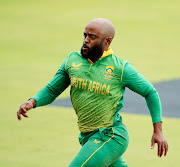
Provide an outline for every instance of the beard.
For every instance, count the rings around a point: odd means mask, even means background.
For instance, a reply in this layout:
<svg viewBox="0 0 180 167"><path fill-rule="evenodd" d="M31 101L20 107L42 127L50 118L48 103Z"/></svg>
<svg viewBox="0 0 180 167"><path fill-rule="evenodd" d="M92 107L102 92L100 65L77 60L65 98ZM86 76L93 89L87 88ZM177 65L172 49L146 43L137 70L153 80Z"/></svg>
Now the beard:
<svg viewBox="0 0 180 167"><path fill-rule="evenodd" d="M91 48L90 48L85 44L84 43L82 47L81 48L81 54L83 58L88 59L88 58L92 60L93 59L102 55L103 53L103 39L99 44L94 46ZM89 50L85 53L84 54L83 47L84 47L88 49Z"/></svg>

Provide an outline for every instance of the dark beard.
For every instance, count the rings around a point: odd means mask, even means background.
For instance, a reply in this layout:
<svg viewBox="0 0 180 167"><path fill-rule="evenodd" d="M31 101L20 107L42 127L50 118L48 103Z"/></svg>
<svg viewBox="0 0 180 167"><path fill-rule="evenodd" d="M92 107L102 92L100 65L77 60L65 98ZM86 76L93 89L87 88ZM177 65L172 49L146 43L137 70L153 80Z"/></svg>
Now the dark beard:
<svg viewBox="0 0 180 167"><path fill-rule="evenodd" d="M95 47L90 48L85 44L83 44L84 46L88 48L88 52L87 53L83 53L83 48L82 50L83 46L82 46L81 50L81 54L83 58L88 59L88 58L92 60L93 59L99 57L103 54L103 41L100 41L102 42L98 45L93 46Z"/></svg>

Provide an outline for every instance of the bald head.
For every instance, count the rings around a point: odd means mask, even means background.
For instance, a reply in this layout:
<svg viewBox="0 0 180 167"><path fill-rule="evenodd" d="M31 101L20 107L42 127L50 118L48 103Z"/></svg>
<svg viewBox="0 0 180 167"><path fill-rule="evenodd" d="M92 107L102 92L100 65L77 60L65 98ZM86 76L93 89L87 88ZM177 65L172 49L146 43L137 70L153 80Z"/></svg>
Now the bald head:
<svg viewBox="0 0 180 167"><path fill-rule="evenodd" d="M113 39L115 35L115 30L114 26L109 20L102 18L97 18L93 20L88 23L86 27L89 26L93 26L98 27L98 28L101 32L103 36L107 37L111 37Z"/></svg>
<svg viewBox="0 0 180 167"><path fill-rule="evenodd" d="M101 57L104 51L108 51L108 49L114 37L115 33L115 29L113 25L109 20L102 18L96 18L88 23L85 29L84 34L84 38L83 45L81 49L81 54L84 58L88 58L92 60L91 61L95 62L96 61Z"/></svg>

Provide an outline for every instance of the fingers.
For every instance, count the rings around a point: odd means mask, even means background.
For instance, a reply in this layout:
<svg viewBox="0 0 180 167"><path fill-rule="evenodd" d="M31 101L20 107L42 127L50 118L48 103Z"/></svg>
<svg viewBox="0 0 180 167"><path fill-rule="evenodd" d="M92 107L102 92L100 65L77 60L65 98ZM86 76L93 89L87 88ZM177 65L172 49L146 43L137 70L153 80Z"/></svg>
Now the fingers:
<svg viewBox="0 0 180 167"><path fill-rule="evenodd" d="M29 116L25 113L23 113L21 114L25 117L27 117Z"/></svg>
<svg viewBox="0 0 180 167"><path fill-rule="evenodd" d="M168 143L166 141L165 148L164 156L166 156L168 151Z"/></svg>
<svg viewBox="0 0 180 167"><path fill-rule="evenodd" d="M162 132L157 132L155 133L154 131L152 138L151 143L152 141L151 148L152 149L153 149L155 145L156 142L158 146L158 150L157 154L159 157L163 157L162 156L164 152L164 156L166 156L168 151L168 144L165 137L164 136Z"/></svg>
<svg viewBox="0 0 180 167"><path fill-rule="evenodd" d="M161 143L158 143L158 155L160 158L161 150Z"/></svg>
<svg viewBox="0 0 180 167"><path fill-rule="evenodd" d="M23 116L28 118L28 116L24 111L20 110L18 110L17 115L18 120L19 120L23 119L21 117L22 114Z"/></svg>
<svg viewBox="0 0 180 167"><path fill-rule="evenodd" d="M155 141L153 137L151 143L151 149L153 149L155 145Z"/></svg>
<svg viewBox="0 0 180 167"><path fill-rule="evenodd" d="M166 156L168 151L168 146L167 141L165 141L161 143L158 143L158 156L161 157L162 157L164 151L164 156Z"/></svg>
<svg viewBox="0 0 180 167"><path fill-rule="evenodd" d="M19 110L18 109L17 116L18 120L21 120L21 114Z"/></svg>
<svg viewBox="0 0 180 167"><path fill-rule="evenodd" d="M21 116L22 114L23 116L28 118L28 115L26 114L28 110L31 110L29 109L33 108L33 106L27 102L22 105L21 106L17 113L17 117L19 121L20 120L22 119Z"/></svg>
<svg viewBox="0 0 180 167"><path fill-rule="evenodd" d="M163 154L164 150L164 141L161 146L160 158Z"/></svg>

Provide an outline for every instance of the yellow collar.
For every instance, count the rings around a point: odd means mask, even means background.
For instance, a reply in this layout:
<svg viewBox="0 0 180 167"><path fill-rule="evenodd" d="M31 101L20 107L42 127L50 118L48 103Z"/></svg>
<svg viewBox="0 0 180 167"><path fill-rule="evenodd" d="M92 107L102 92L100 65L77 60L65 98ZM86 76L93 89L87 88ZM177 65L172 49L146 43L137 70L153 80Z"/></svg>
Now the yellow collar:
<svg viewBox="0 0 180 167"><path fill-rule="evenodd" d="M113 50L110 48L108 48L108 51L104 51L102 56L100 57L103 58L112 54L113 54Z"/></svg>
<svg viewBox="0 0 180 167"><path fill-rule="evenodd" d="M108 51L104 51L102 56L99 58L103 58L108 56L112 54L113 54L113 50L110 48L108 48ZM95 64L91 61L88 57L88 61L92 64Z"/></svg>

